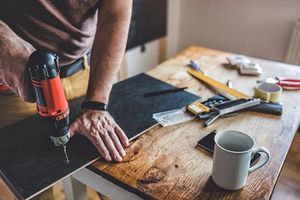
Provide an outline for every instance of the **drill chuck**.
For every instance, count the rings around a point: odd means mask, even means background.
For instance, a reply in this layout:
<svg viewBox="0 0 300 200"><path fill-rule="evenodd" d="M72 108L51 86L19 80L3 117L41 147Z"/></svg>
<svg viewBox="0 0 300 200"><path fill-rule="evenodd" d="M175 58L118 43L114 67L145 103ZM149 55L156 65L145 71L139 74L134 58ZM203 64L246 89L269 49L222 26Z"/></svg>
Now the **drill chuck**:
<svg viewBox="0 0 300 200"><path fill-rule="evenodd" d="M52 133L49 135L55 146L62 146L66 144L70 138L69 123L69 109L67 100L66 100L59 74L59 59L57 55L51 52L37 50L29 56L28 63L28 67L36 99L36 103L38 112L40 116L46 118L52 128Z"/></svg>
<svg viewBox="0 0 300 200"><path fill-rule="evenodd" d="M69 121L69 108L66 112L53 118L52 124L54 124L53 130L50 135L50 137L55 146L63 146L68 142L70 138Z"/></svg>
<svg viewBox="0 0 300 200"><path fill-rule="evenodd" d="M66 145L66 142L67 144L70 138L70 132L68 128L66 126L65 128L55 131L53 135L51 133L50 137L55 146L62 146Z"/></svg>

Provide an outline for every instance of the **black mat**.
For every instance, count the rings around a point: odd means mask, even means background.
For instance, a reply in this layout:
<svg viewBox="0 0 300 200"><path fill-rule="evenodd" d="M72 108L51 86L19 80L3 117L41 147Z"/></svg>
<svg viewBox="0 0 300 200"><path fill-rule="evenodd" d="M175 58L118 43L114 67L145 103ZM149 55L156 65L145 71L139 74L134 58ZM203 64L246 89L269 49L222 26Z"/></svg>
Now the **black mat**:
<svg viewBox="0 0 300 200"><path fill-rule="evenodd" d="M15 192L19 197L25 199L32 196L66 176L88 164L93 160L99 157L98 152L86 138L78 135L72 138L68 145L68 151L70 160L70 164L65 164L62 148L54 147L49 138L49 127L38 115L32 117L16 123L7 127L0 129L0 174L4 180ZM174 87L144 74L141 74L134 77L118 83L114 85L111 95L110 105L109 109L116 121L131 139L141 132L156 124L152 118L152 114L158 112L182 107L200 98L185 91L152 97L143 97L144 93L157 90L173 88ZM80 104L83 98L80 98L70 102L71 116L71 120L78 116L80 111Z"/></svg>

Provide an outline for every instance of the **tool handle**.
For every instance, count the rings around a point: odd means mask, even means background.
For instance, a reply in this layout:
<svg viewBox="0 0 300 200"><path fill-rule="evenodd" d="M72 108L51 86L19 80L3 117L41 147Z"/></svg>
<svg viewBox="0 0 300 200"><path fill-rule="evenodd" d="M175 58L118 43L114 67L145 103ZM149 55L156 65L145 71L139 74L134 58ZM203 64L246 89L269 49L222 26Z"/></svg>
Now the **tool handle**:
<svg viewBox="0 0 300 200"><path fill-rule="evenodd" d="M261 104L252 107L247 109L249 111L253 111L257 112L266 113L274 115L281 115L283 110L283 106L281 104L277 103L271 103L261 102Z"/></svg>

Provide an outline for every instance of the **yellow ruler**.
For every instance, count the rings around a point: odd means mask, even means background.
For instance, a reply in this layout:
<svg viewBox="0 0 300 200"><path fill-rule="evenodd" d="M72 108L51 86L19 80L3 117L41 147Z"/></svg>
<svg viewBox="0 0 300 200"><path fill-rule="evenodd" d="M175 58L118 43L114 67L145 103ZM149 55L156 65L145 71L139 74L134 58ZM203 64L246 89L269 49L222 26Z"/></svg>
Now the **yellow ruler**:
<svg viewBox="0 0 300 200"><path fill-rule="evenodd" d="M237 99L246 98L251 98L251 97L246 95L231 88L230 88L226 85L214 79L209 77L210 76L205 75L202 73L193 69L189 69L188 72L189 74L193 76L199 80L204 82L218 89L219 90L229 94L237 98Z"/></svg>

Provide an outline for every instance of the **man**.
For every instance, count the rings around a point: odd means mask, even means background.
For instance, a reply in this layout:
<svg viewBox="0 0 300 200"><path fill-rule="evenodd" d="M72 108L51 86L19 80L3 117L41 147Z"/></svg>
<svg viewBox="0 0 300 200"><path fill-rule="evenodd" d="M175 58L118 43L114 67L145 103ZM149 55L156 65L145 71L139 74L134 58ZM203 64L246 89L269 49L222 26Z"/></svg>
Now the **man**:
<svg viewBox="0 0 300 200"><path fill-rule="evenodd" d="M73 63L82 62L84 67L73 74L62 79L67 98L72 99L84 95L87 88L86 101L95 101L101 104L108 104L109 96L113 82L113 77L117 72L125 49L131 14L132 0L33 0L29 1L19 0L2 0L0 5L0 79L12 91L19 96L0 93L0 108L1 112L0 127L26 117L36 112L30 80L27 70L27 58L36 49L43 49L58 53L62 69L73 67ZM120 162L125 155L124 147L128 146L129 142L126 136L107 111L90 109L84 109L81 115L70 125L71 135L80 134L84 135L92 142L104 159L108 161L114 160ZM91 59L90 68L82 61L82 57L91 51Z"/></svg>

